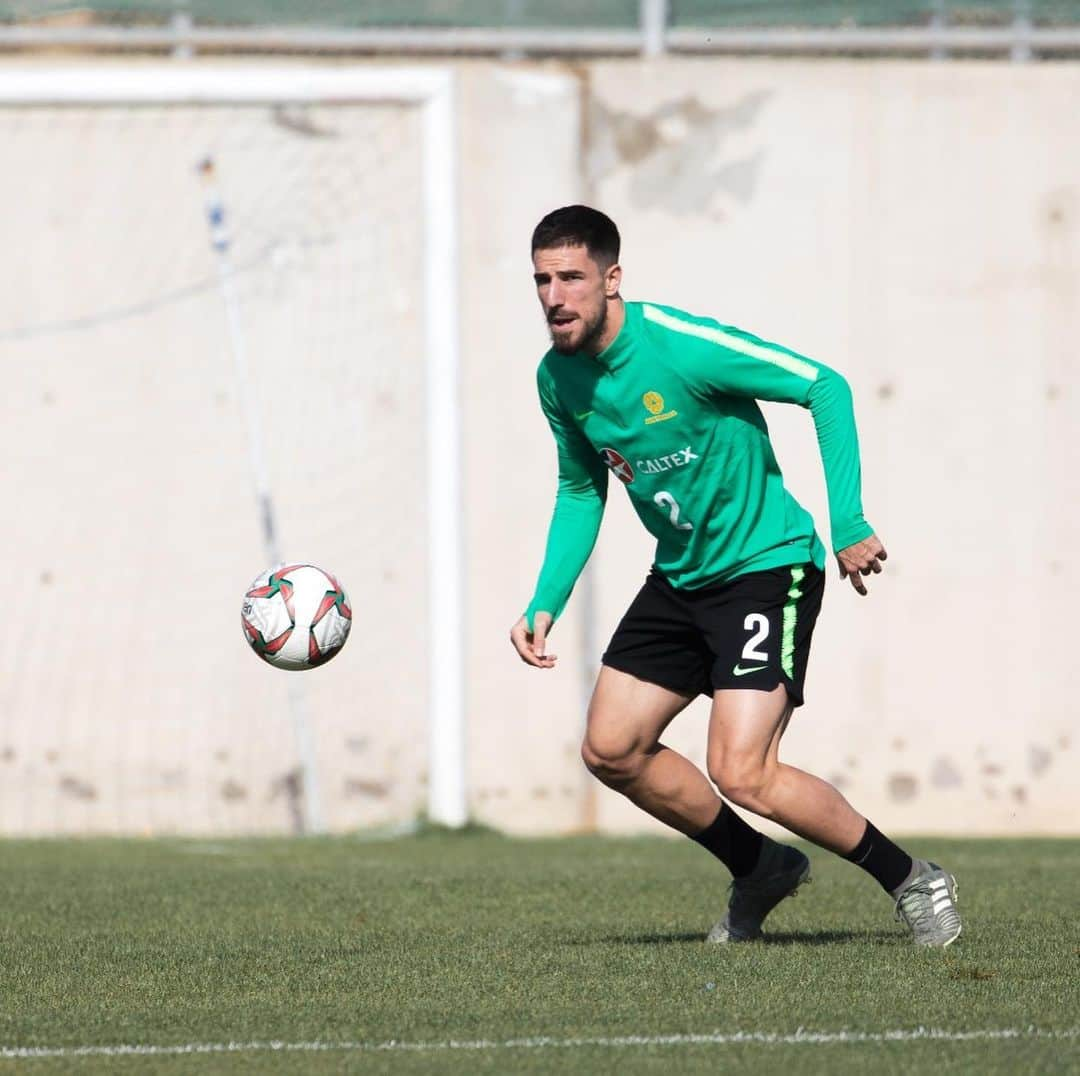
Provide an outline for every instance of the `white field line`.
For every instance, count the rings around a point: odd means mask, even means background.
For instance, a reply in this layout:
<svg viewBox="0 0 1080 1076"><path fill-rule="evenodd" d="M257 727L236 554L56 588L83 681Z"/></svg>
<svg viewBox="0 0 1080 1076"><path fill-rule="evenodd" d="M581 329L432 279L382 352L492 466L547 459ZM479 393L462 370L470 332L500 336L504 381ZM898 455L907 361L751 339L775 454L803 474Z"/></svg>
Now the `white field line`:
<svg viewBox="0 0 1080 1076"><path fill-rule="evenodd" d="M1080 1029L1044 1030L1035 1027L957 1031L921 1028L877 1032L796 1030L792 1033L748 1032L576 1038L535 1037L504 1040L451 1040L420 1042L389 1040L381 1042L300 1042L264 1041L162 1045L127 1045L64 1047L0 1047L0 1059L13 1059L223 1054L257 1052L302 1053L309 1052L416 1052L522 1050L556 1048L571 1049L589 1047L612 1048L700 1045L805 1045L854 1044L921 1041L958 1042L1009 1040L1074 1040L1080 1038Z"/></svg>

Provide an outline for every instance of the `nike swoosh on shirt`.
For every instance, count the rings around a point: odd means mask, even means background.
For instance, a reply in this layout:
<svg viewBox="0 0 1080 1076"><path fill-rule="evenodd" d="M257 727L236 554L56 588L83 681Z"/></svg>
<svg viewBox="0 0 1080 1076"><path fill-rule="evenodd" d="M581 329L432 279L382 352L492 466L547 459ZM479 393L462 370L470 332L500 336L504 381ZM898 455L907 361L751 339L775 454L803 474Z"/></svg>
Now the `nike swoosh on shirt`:
<svg viewBox="0 0 1080 1076"><path fill-rule="evenodd" d="M576 421L583 421L592 415L595 412L591 410L573 414Z"/></svg>
<svg viewBox="0 0 1080 1076"><path fill-rule="evenodd" d="M751 673L765 670L768 666L764 665L744 668L739 665L736 665L733 670L733 675L737 677Z"/></svg>

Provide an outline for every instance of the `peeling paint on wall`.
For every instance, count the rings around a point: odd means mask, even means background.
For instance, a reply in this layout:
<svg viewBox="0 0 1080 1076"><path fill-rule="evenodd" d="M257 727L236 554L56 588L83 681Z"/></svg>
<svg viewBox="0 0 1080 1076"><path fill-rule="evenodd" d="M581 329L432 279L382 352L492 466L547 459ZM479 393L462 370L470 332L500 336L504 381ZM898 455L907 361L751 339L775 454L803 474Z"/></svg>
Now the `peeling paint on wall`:
<svg viewBox="0 0 1080 1076"><path fill-rule="evenodd" d="M246 800L248 795L247 789L236 781L232 779L228 779L222 785L220 791L221 798L227 802L238 802Z"/></svg>
<svg viewBox="0 0 1080 1076"><path fill-rule="evenodd" d="M771 94L770 90L747 94L727 108L708 108L693 94L664 104L644 115L610 109L595 99L590 104L590 146L586 161L587 176L595 183L624 168L630 171L629 195L636 208L665 210L680 215L703 213L724 218L723 202L748 203L754 196L765 151L732 150L729 144L734 133L752 128Z"/></svg>
<svg viewBox="0 0 1080 1076"><path fill-rule="evenodd" d="M934 761L931 773L930 782L934 787L939 788L959 787L963 782L962 775L949 758L939 757Z"/></svg>
<svg viewBox="0 0 1080 1076"><path fill-rule="evenodd" d="M375 780L353 777L345 778L344 795L348 798L364 797L379 798L386 798L390 793L393 787L388 783Z"/></svg>
<svg viewBox="0 0 1080 1076"><path fill-rule="evenodd" d="M891 799L897 802L906 802L915 798L918 793L918 779L910 774L898 773L890 776L888 780L888 793Z"/></svg>
<svg viewBox="0 0 1080 1076"><path fill-rule="evenodd" d="M93 801L99 797L96 788L87 781L71 776L64 776L59 782L59 791L66 797L86 801Z"/></svg>
<svg viewBox="0 0 1080 1076"><path fill-rule="evenodd" d="M1038 776L1044 773L1049 767L1052 761L1052 755L1050 751L1040 745L1034 744L1030 744L1028 750L1028 761L1029 767L1033 775Z"/></svg>

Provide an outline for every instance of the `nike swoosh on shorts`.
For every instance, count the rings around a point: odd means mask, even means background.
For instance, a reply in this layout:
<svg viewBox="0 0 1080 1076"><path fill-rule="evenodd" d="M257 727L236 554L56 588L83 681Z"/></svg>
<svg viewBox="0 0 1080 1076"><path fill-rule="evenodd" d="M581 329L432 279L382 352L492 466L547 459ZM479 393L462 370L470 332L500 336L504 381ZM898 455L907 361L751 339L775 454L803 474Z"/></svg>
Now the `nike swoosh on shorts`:
<svg viewBox="0 0 1080 1076"><path fill-rule="evenodd" d="M737 677L751 673L765 670L768 666L766 665L744 668L737 664L733 669L733 675Z"/></svg>

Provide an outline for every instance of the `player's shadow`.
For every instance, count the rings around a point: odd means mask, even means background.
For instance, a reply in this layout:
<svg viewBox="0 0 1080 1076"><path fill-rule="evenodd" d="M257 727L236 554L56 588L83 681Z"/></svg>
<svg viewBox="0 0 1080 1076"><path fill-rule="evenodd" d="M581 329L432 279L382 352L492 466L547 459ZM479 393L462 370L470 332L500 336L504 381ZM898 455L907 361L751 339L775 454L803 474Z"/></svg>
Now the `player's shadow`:
<svg viewBox="0 0 1080 1076"><path fill-rule="evenodd" d="M763 939L767 945L829 945L850 942L873 942L877 943L892 941L901 942L905 940L904 936L900 931L881 928L872 930L784 931L767 933Z"/></svg>
<svg viewBox="0 0 1080 1076"><path fill-rule="evenodd" d="M794 931L769 932L762 941L767 945L835 945L850 942L871 942L876 943L904 940L901 932L885 929L858 931L848 930ZM599 944L650 945L703 942L706 936L700 932L659 932L644 934L613 934L574 939L569 943L578 945Z"/></svg>
<svg viewBox="0 0 1080 1076"><path fill-rule="evenodd" d="M665 933L638 934L634 935L614 934L592 939L593 941L608 944L643 945L653 945L675 943L700 942L704 940L704 935L699 932L671 932Z"/></svg>

